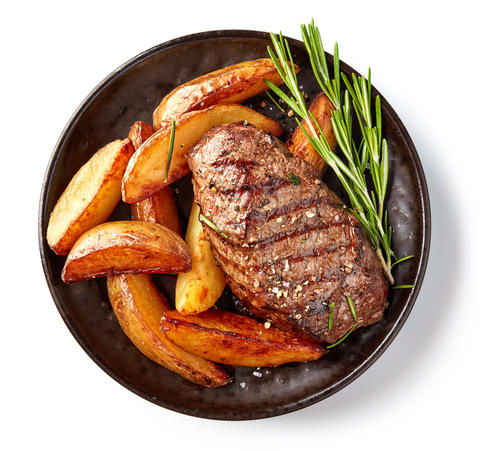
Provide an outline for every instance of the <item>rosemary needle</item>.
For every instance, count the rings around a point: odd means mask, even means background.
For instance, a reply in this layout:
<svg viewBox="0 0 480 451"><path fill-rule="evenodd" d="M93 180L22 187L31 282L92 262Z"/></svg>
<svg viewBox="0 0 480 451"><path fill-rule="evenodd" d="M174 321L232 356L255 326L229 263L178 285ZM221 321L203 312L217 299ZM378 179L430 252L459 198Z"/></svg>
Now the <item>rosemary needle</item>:
<svg viewBox="0 0 480 451"><path fill-rule="evenodd" d="M396 285L391 288L393 289L407 289L412 288L415 286L413 285Z"/></svg>
<svg viewBox="0 0 480 451"><path fill-rule="evenodd" d="M392 268L399 263L400 263L409 259L413 258L413 255L409 255L409 256L404 257L395 261L391 266L391 268Z"/></svg>
<svg viewBox="0 0 480 451"><path fill-rule="evenodd" d="M168 179L168 175L170 167L173 151L174 142L175 136L175 129L176 123L175 125L175 120L172 120L172 125L170 137L168 154L166 170L165 177L165 181L166 183Z"/></svg>
<svg viewBox="0 0 480 451"><path fill-rule="evenodd" d="M342 342L357 328L358 324L359 323L357 323L344 335L338 340L334 343L328 346L327 345L327 349L333 348Z"/></svg>
<svg viewBox="0 0 480 451"><path fill-rule="evenodd" d="M228 239L228 235L221 231L217 225L216 225L209 219L202 214L200 213L199 215L199 219L206 224L211 228L218 233L223 237L226 239Z"/></svg>

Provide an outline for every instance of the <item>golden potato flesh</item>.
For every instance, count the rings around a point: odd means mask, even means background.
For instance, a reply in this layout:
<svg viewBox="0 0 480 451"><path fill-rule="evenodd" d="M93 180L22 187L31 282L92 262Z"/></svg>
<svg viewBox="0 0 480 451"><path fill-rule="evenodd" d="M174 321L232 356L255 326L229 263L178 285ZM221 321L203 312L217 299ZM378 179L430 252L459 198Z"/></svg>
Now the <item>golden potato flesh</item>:
<svg viewBox="0 0 480 451"><path fill-rule="evenodd" d="M47 240L49 245L57 254L66 255L80 236L89 229L107 220L112 213L121 198L121 188L122 178L128 162L134 151L134 147L129 139L114 141L96 152L90 159L74 176L57 202L50 216L47 232Z"/></svg>
<svg viewBox="0 0 480 451"><path fill-rule="evenodd" d="M288 148L292 154L307 161L317 168L322 174L328 166L311 144L306 136L300 126L297 126L288 144ZM324 93L320 93L315 98L309 108L316 119L328 142L333 151L337 145L331 121L331 112L335 107ZM311 134L311 133L304 119L300 122L304 128Z"/></svg>
<svg viewBox="0 0 480 451"><path fill-rule="evenodd" d="M200 211L198 205L194 203L191 210L185 241L190 251L192 259L192 270L178 275L176 284L175 299L176 310L188 314L203 312L212 307L221 295L226 285L225 278L223 271L216 263L210 248L210 244L205 237L202 225L198 218Z"/></svg>
<svg viewBox="0 0 480 451"><path fill-rule="evenodd" d="M216 105L204 110L196 111L184 114L176 123L175 138L170 168L166 180L166 174L171 128L171 124L155 132L135 153L128 165L122 183L122 197L124 202L131 203L138 202L150 196L167 185L189 173L186 154L191 147L211 128L218 125L241 121L245 121L263 130L271 133L275 136L279 136L282 132L280 125L273 120L247 107L240 105L233 104L229 105Z"/></svg>
<svg viewBox="0 0 480 451"><path fill-rule="evenodd" d="M152 126L142 121L137 121L131 126L128 137L132 142L135 149L136 150L155 132Z"/></svg>
<svg viewBox="0 0 480 451"><path fill-rule="evenodd" d="M244 316L220 310L211 310L195 315L185 315L175 310L166 312L162 321L162 328L169 339L184 349L192 353L216 362L230 365L260 367L265 366L275 366L290 362L300 362L318 359L324 352L324 348L319 345L307 341L292 333L279 330L268 323L263 324Z"/></svg>
<svg viewBox="0 0 480 451"><path fill-rule="evenodd" d="M282 84L283 82L270 58L264 58L255 60L243 62L220 69L192 80L176 88L163 99L154 112L153 119L154 130L162 128L162 122L170 121L187 112L206 108L216 104L241 103L248 98L259 94L268 89L263 80L267 79L276 85ZM295 71L299 71L298 65Z"/></svg>
<svg viewBox="0 0 480 451"><path fill-rule="evenodd" d="M128 273L167 273L172 274L191 270L191 259L189 251L183 240L175 233L163 226L147 222L135 221L117 221L101 224L91 229L82 235L77 241L68 256L62 272L62 279L66 282L71 282L90 279L95 277Z"/></svg>
<svg viewBox="0 0 480 451"><path fill-rule="evenodd" d="M217 387L229 383L231 379L226 372L213 363L201 357L190 354L173 343L165 336L160 326L162 316L169 308L168 302L158 290L152 280L150 275L142 274L136 275L125 274L107 277L108 293L113 310L121 327L125 333L138 349L150 359L172 371L193 382L206 387Z"/></svg>

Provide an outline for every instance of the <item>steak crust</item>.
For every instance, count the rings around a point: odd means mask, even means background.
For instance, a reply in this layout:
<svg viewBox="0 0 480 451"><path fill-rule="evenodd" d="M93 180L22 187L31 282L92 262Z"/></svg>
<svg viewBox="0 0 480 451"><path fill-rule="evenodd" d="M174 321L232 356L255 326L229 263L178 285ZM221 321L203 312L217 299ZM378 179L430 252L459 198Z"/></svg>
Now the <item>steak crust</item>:
<svg viewBox="0 0 480 451"><path fill-rule="evenodd" d="M361 225L336 195L327 188L316 169L304 160L292 156L284 144L270 135L250 125L235 123L212 128L189 152L188 163L192 171L195 199L204 215L229 237L227 239L204 224L204 232L211 244L213 255L226 274L227 283L248 310L257 316L273 322L279 328L296 331L308 338L320 342L333 343L345 334L355 323L347 301L347 295L352 298L361 327L373 324L381 319L387 304L387 286L380 262L367 239ZM330 304L335 301L332 318L332 328L328 329Z"/></svg>

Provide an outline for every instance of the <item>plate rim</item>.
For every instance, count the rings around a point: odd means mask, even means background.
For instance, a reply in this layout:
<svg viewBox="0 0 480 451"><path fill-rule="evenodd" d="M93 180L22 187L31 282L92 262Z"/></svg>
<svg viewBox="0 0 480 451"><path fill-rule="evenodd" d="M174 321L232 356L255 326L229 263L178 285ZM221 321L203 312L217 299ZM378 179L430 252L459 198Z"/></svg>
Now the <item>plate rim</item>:
<svg viewBox="0 0 480 451"><path fill-rule="evenodd" d="M42 183L38 214L38 234L40 255L44 274L49 290L59 313L70 332L81 347L100 368L117 382L135 394L157 405L179 413L201 418L219 420L249 420L267 418L292 412L314 404L336 393L354 381L377 361L398 334L409 316L418 297L425 274L429 255L431 236L431 210L427 182L417 150L404 124L386 99L372 86L374 92L380 94L384 111L400 130L415 171L415 176L420 188L419 192L422 203L423 236L420 259L413 289L389 332L365 360L346 376L324 390L279 408L270 408L253 412L241 412L230 415L202 411L186 406L178 407L151 396L122 378L91 348L65 310L55 290L47 257L49 250L45 234L47 218L46 211L47 200L50 189L50 179L56 167L58 157L81 115L108 84L113 82L131 67L160 52L188 42L219 38L246 38L269 39L269 32L241 29L228 29L224 30L214 30L190 34L175 38L154 46L132 57L109 74L90 91L71 116L61 133L50 156ZM288 41L303 46L302 41L287 37ZM357 72L342 60L342 66L350 71Z"/></svg>

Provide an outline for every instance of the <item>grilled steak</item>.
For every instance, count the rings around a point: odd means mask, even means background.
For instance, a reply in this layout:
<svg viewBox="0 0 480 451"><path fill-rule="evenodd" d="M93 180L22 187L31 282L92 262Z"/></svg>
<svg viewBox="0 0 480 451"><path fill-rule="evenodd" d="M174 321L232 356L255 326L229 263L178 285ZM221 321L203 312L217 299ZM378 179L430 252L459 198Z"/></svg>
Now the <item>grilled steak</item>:
<svg viewBox="0 0 480 451"><path fill-rule="evenodd" d="M204 224L204 232L211 244L214 256L224 270L231 289L251 312L260 317L271 321L278 327L299 332L306 337L320 342L333 343L347 332L356 323L348 305L347 296L352 297L361 327L380 321L386 306L387 286L379 260L368 241L358 220L349 212L336 195L325 186L315 168L303 160L292 156L280 141L250 125L236 123L212 128L189 153L188 162L193 174L195 200L200 206L202 214L212 221L228 238ZM329 331L329 312L332 310L331 327Z"/></svg>

